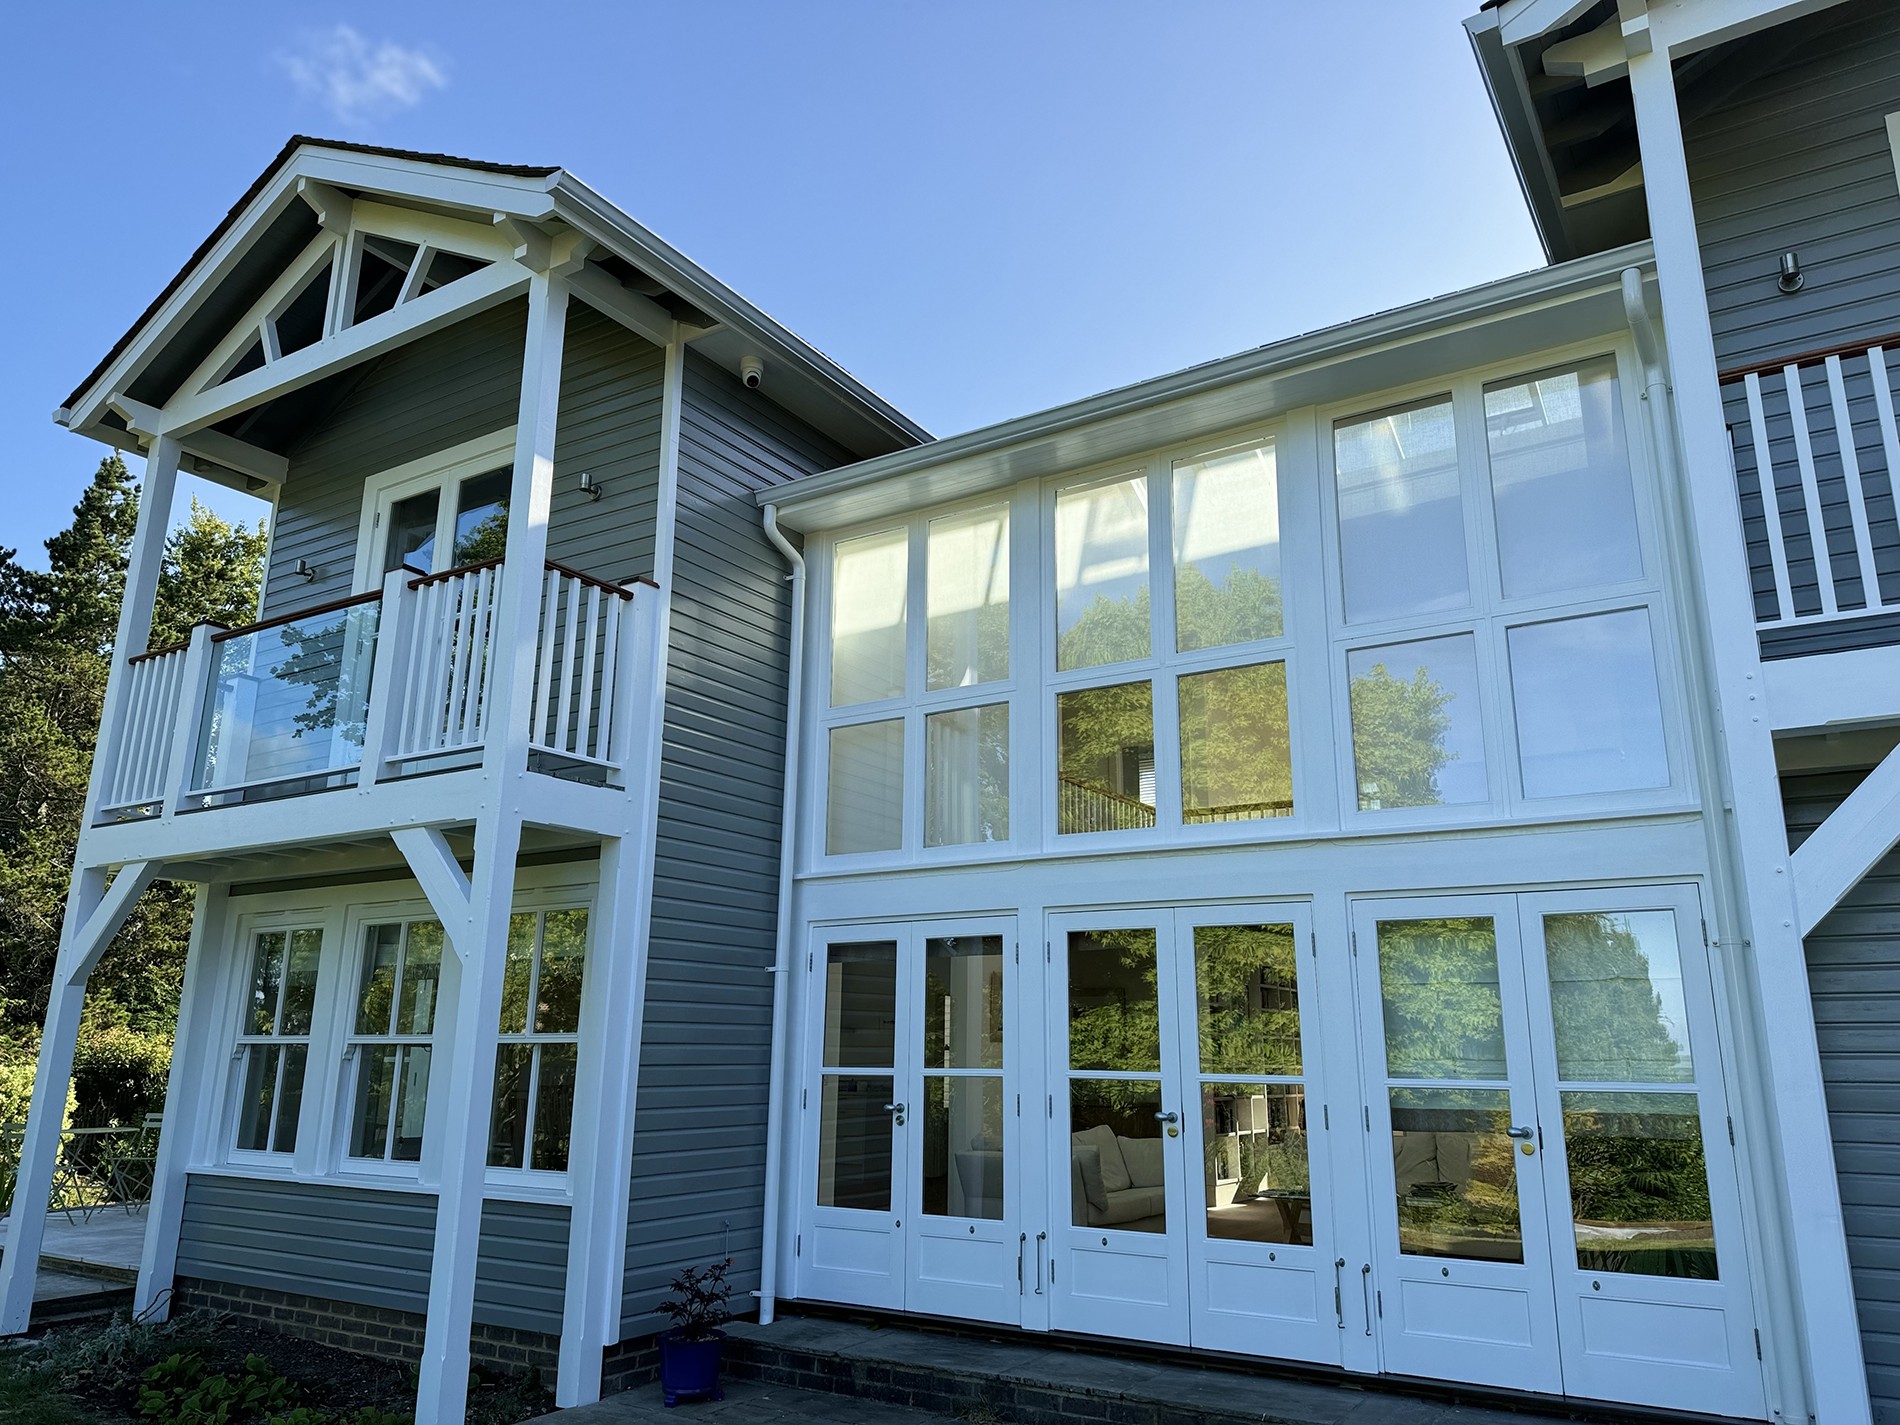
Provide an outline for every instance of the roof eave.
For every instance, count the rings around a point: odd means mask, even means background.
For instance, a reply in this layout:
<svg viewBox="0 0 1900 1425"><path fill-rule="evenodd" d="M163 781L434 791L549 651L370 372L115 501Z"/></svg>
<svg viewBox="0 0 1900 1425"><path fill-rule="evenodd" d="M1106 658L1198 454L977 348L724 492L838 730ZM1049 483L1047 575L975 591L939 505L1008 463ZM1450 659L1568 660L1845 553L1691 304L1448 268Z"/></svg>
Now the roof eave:
<svg viewBox="0 0 1900 1425"><path fill-rule="evenodd" d="M1510 316L1527 307L1612 291L1625 268L1653 269L1653 250L1648 240L1340 324L1105 393L803 479L756 495L757 505L775 504L786 527L803 530L821 527L825 521L799 517L820 504L868 487L960 462L994 457L1092 425L1138 414L1244 382L1324 366L1361 353L1413 343L1455 329Z"/></svg>
<svg viewBox="0 0 1900 1425"><path fill-rule="evenodd" d="M1565 212L1537 116L1515 51L1503 38L1498 9L1487 9L1463 22L1521 191L1549 263L1567 262L1578 255L1565 220Z"/></svg>

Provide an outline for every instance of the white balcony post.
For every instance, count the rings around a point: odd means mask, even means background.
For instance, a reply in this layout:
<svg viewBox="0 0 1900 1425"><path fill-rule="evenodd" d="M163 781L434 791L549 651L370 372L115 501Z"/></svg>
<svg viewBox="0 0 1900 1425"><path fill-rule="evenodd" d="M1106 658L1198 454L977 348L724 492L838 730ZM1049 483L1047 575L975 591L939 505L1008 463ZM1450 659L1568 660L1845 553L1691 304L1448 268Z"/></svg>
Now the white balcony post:
<svg viewBox="0 0 1900 1425"><path fill-rule="evenodd" d="M145 1319L164 1320L169 1316L188 1166L192 1162L205 1114L216 1099L213 1078L224 1057L218 1053L223 1044L213 1022L216 977L226 950L228 886L201 884L197 889L178 1020L176 1047L169 1074L133 1309Z"/></svg>
<svg viewBox="0 0 1900 1425"><path fill-rule="evenodd" d="M111 743L96 750L81 827L92 826L105 778L119 756L118 740L124 732L127 660L146 652L182 451L176 439L158 434L152 441L140 490L138 510L101 717L101 741Z"/></svg>
<svg viewBox="0 0 1900 1425"><path fill-rule="evenodd" d="M1670 52L1663 46L1629 56L1630 79L1644 169L1695 558L1685 580L1699 595L1720 734L1718 767L1731 802L1725 821L1712 822L1719 885L1738 883L1736 912L1717 906L1719 959L1730 969L1746 1130L1741 1149L1762 1232L1763 1340L1771 1369L1770 1404L1777 1417L1864 1425L1870 1414L1733 470ZM1704 798L1711 818L1725 818L1721 787L1706 788ZM1740 875L1721 875L1727 857Z"/></svg>
<svg viewBox="0 0 1900 1425"><path fill-rule="evenodd" d="M65 1107L85 989L91 971L158 869L153 862L136 862L123 867L108 885L104 867L81 867L73 876L37 1062L33 1093L9 1216L9 1237L4 1257L0 1257L0 1336L20 1334L28 1329L46 1215L61 1144Z"/></svg>
<svg viewBox="0 0 1900 1425"><path fill-rule="evenodd" d="M465 1411L474 1289L483 1203L501 991L500 958L506 943L522 822L533 689L532 676L546 554L567 295L565 278L542 270L530 282L526 342L504 564L490 631L483 765L486 787L477 818L474 870L460 924L443 915L456 960L453 993L445 984L444 1003L452 1007L453 1022L437 1026L437 1055L429 1121L439 1159L439 1186L425 1336L419 1373L416 1425L460 1425ZM438 834L430 832L429 851L413 832L397 836L432 901L461 876Z"/></svg>
<svg viewBox="0 0 1900 1425"><path fill-rule="evenodd" d="M201 622L193 627L184 660L163 778L163 815L175 814L194 785L200 730L210 706L210 671L218 646L212 642L215 626Z"/></svg>
<svg viewBox="0 0 1900 1425"><path fill-rule="evenodd" d="M383 581L358 787L366 791L382 778L394 728L400 727L403 714L401 685L409 670L406 666L416 602L406 585L412 574L400 567L386 574Z"/></svg>

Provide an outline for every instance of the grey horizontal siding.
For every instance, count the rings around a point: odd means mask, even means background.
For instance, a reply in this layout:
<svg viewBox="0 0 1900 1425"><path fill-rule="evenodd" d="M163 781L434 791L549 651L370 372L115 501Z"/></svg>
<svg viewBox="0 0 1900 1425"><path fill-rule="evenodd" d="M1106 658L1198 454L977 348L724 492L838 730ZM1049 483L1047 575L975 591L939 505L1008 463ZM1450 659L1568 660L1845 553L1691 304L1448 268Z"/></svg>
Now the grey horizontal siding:
<svg viewBox="0 0 1900 1425"><path fill-rule="evenodd" d="M515 423L517 419L526 309L518 302L403 347L372 363L324 421L302 437L290 455L291 469L279 500L263 618L345 596L351 589L366 478ZM577 301L569 305L555 455L556 479L550 515L549 558L616 583L651 571L659 450L661 350ZM585 469L608 489L598 503L579 493L577 476ZM289 574L303 558L321 575L313 582Z"/></svg>
<svg viewBox="0 0 1900 1425"><path fill-rule="evenodd" d="M784 562L763 536L753 496L764 488L844 463L847 454L694 356L685 374L661 793L623 1304L623 1334L642 1334L662 1324L653 1309L678 1269L732 1254L737 1292L755 1289L759 1276L783 752L789 601Z"/></svg>
<svg viewBox="0 0 1900 1425"><path fill-rule="evenodd" d="M1719 365L1725 368L1900 331L1900 192L1884 120L1900 107L1900 31L1887 0L1855 0L1825 12L1771 28L1736 44L1682 95L1684 135ZM1788 249L1800 252L1807 280L1800 293L1785 296L1776 289L1777 258Z"/></svg>
<svg viewBox="0 0 1900 1425"><path fill-rule="evenodd" d="M1900 1422L1900 851L1883 859L1806 938L1806 957L1869 1384L1879 1425ZM1797 845L1854 789L1861 773L1834 773L1784 778L1783 796L1791 843Z"/></svg>
<svg viewBox="0 0 1900 1425"><path fill-rule="evenodd" d="M193 1175L188 1178L177 1262L178 1275L300 1294L377 1308L419 1313L426 1310L435 1217L433 1196L312 1183ZM561 1333L570 1209L564 1205L491 1200L484 1205L474 1311L477 1322L552 1335Z"/></svg>
<svg viewBox="0 0 1900 1425"><path fill-rule="evenodd" d="M366 478L512 424L516 419L525 335L525 303L515 302L400 347L368 365L331 413L289 450L290 467L279 500L261 616L267 618L350 594ZM301 557L320 573L308 581L291 574Z"/></svg>

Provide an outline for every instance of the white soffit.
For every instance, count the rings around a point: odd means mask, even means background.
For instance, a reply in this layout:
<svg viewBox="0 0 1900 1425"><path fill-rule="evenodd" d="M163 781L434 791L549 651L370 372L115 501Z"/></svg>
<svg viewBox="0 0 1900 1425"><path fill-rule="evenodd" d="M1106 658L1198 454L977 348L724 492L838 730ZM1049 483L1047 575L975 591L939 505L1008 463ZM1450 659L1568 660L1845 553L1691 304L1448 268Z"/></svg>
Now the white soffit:
<svg viewBox="0 0 1900 1425"><path fill-rule="evenodd" d="M1020 481L1080 469L1263 422L1292 409L1365 397L1374 402L1385 391L1600 337L1609 345L1625 334L1619 275L1627 267L1653 268L1651 249L1645 242L1314 332L1084 400L803 479L760 494L757 502L776 504L782 525L803 532L845 527L1008 487Z"/></svg>

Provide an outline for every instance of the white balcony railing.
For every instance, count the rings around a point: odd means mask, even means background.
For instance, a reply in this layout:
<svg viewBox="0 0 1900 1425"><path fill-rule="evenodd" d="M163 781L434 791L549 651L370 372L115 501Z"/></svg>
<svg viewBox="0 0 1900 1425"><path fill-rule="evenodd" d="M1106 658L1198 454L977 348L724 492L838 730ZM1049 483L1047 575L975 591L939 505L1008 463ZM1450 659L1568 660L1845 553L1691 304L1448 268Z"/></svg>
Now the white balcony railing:
<svg viewBox="0 0 1900 1425"><path fill-rule="evenodd" d="M509 663L496 641L494 627L506 571L499 560L433 575L393 574L382 590L233 630L201 628L189 646L129 659L117 723L101 735L106 766L95 820L109 822L358 785L366 763L383 780L472 763L480 757L498 707L496 679ZM615 720L633 615L633 591L550 563L543 586L536 644L519 675L534 679L529 762L544 769L617 782L623 751Z"/></svg>
<svg viewBox="0 0 1900 1425"><path fill-rule="evenodd" d="M1764 630L1900 612L1900 530L1895 520L1894 485L1900 478L1900 438L1888 351L1877 343L1797 355L1787 360L1723 373L1723 393L1733 446L1738 494L1751 559L1758 626Z"/></svg>

